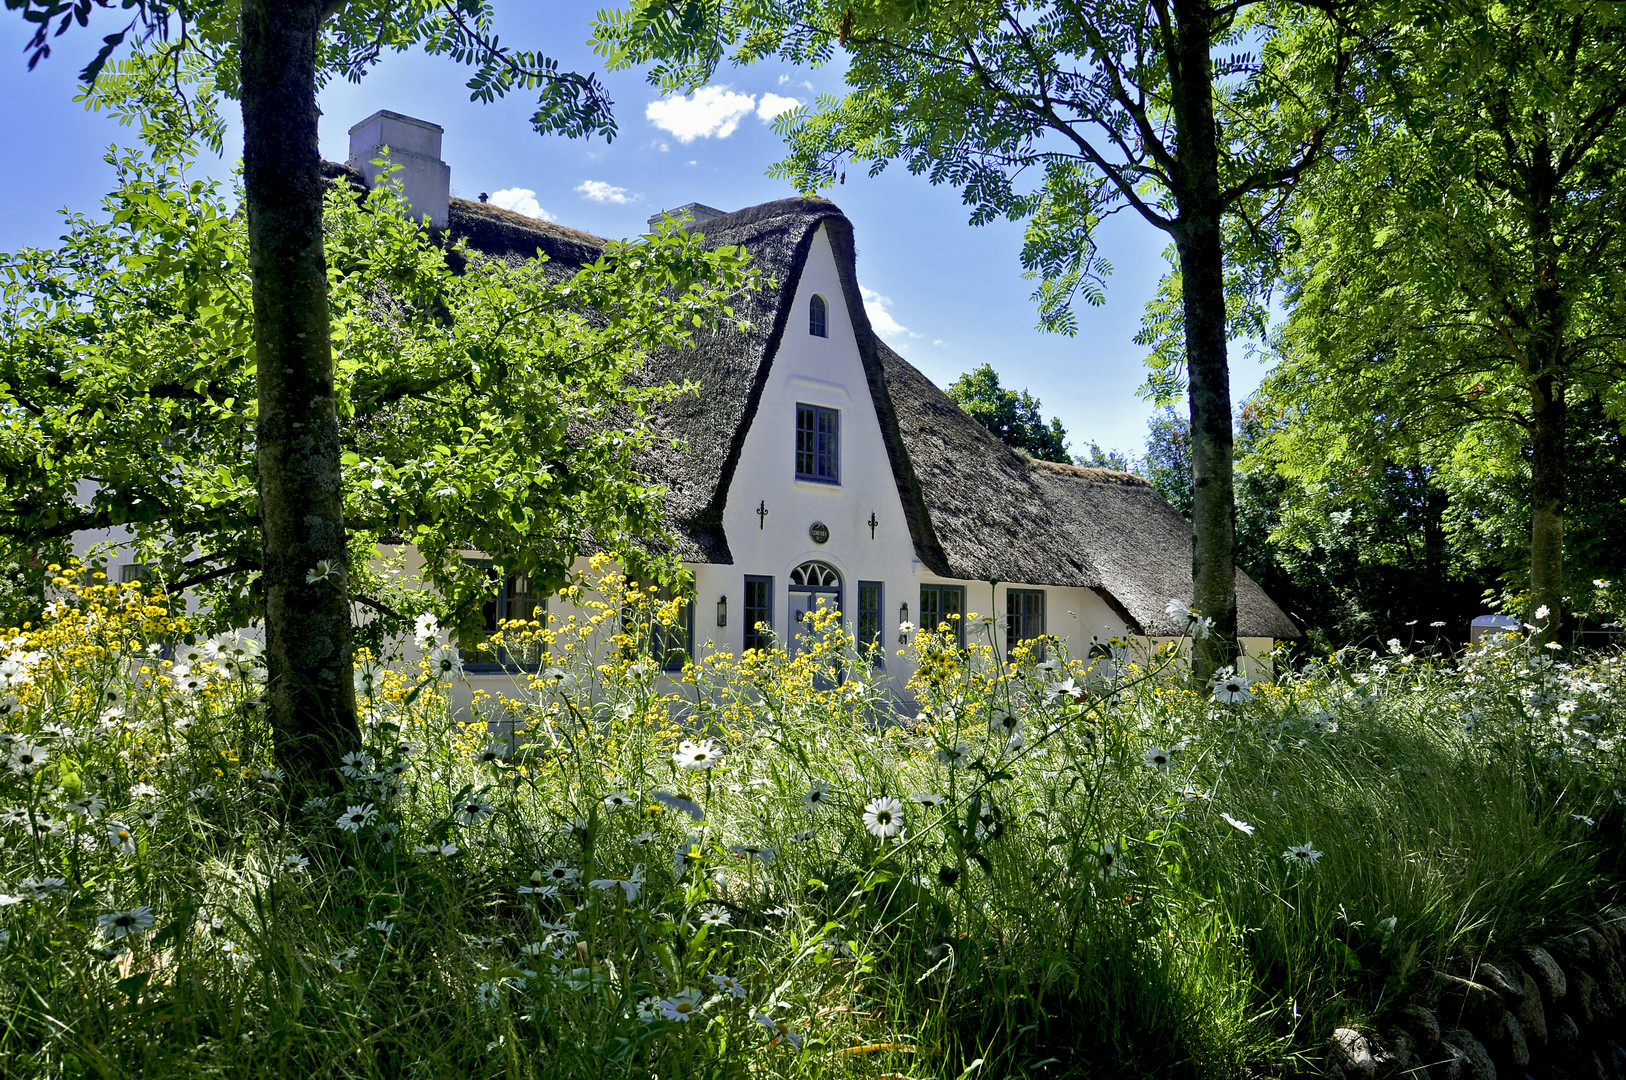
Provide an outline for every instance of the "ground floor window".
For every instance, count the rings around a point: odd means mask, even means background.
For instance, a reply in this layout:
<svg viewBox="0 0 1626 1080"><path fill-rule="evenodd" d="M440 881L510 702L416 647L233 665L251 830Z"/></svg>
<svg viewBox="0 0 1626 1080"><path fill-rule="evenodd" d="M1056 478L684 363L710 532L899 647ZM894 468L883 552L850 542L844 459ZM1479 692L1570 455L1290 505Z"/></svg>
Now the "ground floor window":
<svg viewBox="0 0 1626 1080"><path fill-rule="evenodd" d="M471 559L468 564L486 572L490 583L488 598L481 606L482 630L481 645L463 651L465 664L473 668L499 669L533 668L539 665L546 650L543 642L534 635L527 635L524 630L505 625L516 622L535 622L541 626L546 621L546 599L538 590L533 578L524 572L500 576L491 560ZM483 644L500 631L507 640L499 647L487 647Z"/></svg>
<svg viewBox="0 0 1626 1080"><path fill-rule="evenodd" d="M1040 637L1045 634L1045 594L1043 590L1021 589L1007 589L1006 647L1008 652L1024 641Z"/></svg>
<svg viewBox="0 0 1626 1080"><path fill-rule="evenodd" d="M772 605L773 591L773 577L747 576L744 580L744 649L766 649L771 647L773 619Z"/></svg>
<svg viewBox="0 0 1626 1080"><path fill-rule="evenodd" d="M858 586L858 604L856 632L857 646L861 653L871 653L876 664L882 663L885 655L885 649L882 643L882 615L884 603L884 583L872 581L859 581Z"/></svg>
<svg viewBox="0 0 1626 1080"><path fill-rule="evenodd" d="M665 670L675 672L683 670L693 653L693 598L664 584L651 591L644 590L649 599L649 608L623 608L623 629L646 643L650 656L659 662ZM678 608L675 622L668 624L661 621L654 613L681 597L683 602ZM629 583L629 589L638 589L637 583Z"/></svg>
<svg viewBox="0 0 1626 1080"><path fill-rule="evenodd" d="M921 586L920 599L920 628L934 633L942 623L951 621L958 644L963 648L965 641L964 617L965 613L965 590L963 586L927 584Z"/></svg>

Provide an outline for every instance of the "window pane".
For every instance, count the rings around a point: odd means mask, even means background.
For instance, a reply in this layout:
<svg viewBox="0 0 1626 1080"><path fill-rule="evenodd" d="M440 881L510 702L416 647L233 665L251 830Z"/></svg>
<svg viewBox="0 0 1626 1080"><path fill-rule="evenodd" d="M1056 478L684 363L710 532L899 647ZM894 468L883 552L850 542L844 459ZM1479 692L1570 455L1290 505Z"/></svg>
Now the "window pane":
<svg viewBox="0 0 1626 1080"><path fill-rule="evenodd" d="M810 335L822 337L827 336L827 305L823 297L815 294L810 300Z"/></svg>
<svg viewBox="0 0 1626 1080"><path fill-rule="evenodd" d="M1022 641L1042 636L1045 632L1044 625L1044 592L1040 590L1024 590L1010 589L1007 594L1007 649L1013 649Z"/></svg>
<svg viewBox="0 0 1626 1080"><path fill-rule="evenodd" d="M744 649L761 649L769 647L772 622L772 577L746 577L744 584L745 610ZM758 630L758 624L764 624L763 630Z"/></svg>
<svg viewBox="0 0 1626 1080"><path fill-rule="evenodd" d="M818 413L818 475L820 479L838 480L838 422L839 414L834 410L820 409Z"/></svg>
<svg viewBox="0 0 1626 1080"><path fill-rule="evenodd" d="M796 423L796 473L798 477L814 478L816 469L816 410L812 407L798 404Z"/></svg>
<svg viewBox="0 0 1626 1080"><path fill-rule="evenodd" d="M858 587L857 645L861 652L875 649L877 663L883 655L881 624L883 604L883 583L859 581Z"/></svg>

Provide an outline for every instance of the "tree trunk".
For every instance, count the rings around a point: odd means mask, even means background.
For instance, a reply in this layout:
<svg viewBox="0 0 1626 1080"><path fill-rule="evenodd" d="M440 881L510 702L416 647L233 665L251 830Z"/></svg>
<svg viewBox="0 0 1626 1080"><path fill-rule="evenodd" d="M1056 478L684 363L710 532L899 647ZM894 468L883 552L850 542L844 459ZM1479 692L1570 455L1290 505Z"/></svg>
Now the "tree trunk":
<svg viewBox="0 0 1626 1080"><path fill-rule="evenodd" d="M349 608L345 585L346 542L340 482L340 441L335 407L325 260L321 229L323 186L318 142L315 62L322 8L316 0L245 0L242 6L242 109L244 125L244 177L254 304L259 416L256 430L263 537L263 582L266 607L269 720L291 799L335 790L339 756L359 743L352 673Z"/></svg>
<svg viewBox="0 0 1626 1080"><path fill-rule="evenodd" d="M1563 555L1567 468L1565 440L1566 404L1564 384L1555 374L1545 374L1534 380L1532 387L1531 595L1529 619L1538 626L1537 637L1543 641L1556 640L1561 627L1565 592ZM1546 617L1536 617L1537 610L1546 607Z"/></svg>
<svg viewBox="0 0 1626 1080"><path fill-rule="evenodd" d="M1217 126L1214 113L1210 63L1212 37L1209 7L1198 0L1176 0L1175 54L1170 58L1174 119L1180 166L1174 194L1178 209L1176 240L1182 277L1185 341L1189 380L1193 493L1193 606L1214 623L1209 637L1194 648L1194 673L1203 680L1238 658L1235 590L1235 503L1233 469L1233 433L1229 383Z"/></svg>

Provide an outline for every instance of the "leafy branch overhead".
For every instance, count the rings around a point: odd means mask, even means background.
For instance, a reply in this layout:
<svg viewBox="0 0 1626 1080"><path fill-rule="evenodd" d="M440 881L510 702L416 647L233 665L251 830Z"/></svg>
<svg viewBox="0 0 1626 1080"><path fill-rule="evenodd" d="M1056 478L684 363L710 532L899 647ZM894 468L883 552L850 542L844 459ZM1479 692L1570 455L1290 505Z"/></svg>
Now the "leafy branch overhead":
<svg viewBox="0 0 1626 1080"><path fill-rule="evenodd" d="M696 329L730 319L729 298L755 281L742 251L708 251L679 227L608 248L601 259L567 279L541 259L514 265L443 245L405 215L396 190L382 186L359 205L348 187L329 192L325 228L346 517L354 552L389 538L417 545L437 586L478 606L458 551L477 548L510 570L560 584L574 558L595 547L639 551L667 563L660 492L641 480L640 459L662 448L645 418L652 404L693 388L647 384L642 362L653 351L680 347ZM246 240L230 191L126 154L104 216L72 215L62 247L6 256L0 324L0 452L7 481L0 488L0 531L17 543L60 541L79 529L132 526L173 585L208 582L223 611L255 605L259 507L254 455L255 383Z"/></svg>

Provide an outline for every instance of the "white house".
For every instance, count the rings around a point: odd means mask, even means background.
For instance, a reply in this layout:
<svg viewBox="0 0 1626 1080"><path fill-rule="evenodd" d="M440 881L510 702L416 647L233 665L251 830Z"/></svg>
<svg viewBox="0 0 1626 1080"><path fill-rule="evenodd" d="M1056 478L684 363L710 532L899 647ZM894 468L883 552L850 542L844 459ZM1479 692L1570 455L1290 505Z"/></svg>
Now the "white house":
<svg viewBox="0 0 1626 1080"><path fill-rule="evenodd" d="M701 392L664 405L655 422L683 445L646 463L649 479L664 486L668 520L694 582L691 649L712 642L735 653L758 642L755 625L765 623L793 646L799 616L821 598L835 606L860 642L878 641L899 695L912 672L896 646L899 622L934 625L947 614L980 612L1003 620L1003 646L1045 633L1061 640L1076 657L1111 637L1161 638L1180 634L1164 606L1192 594L1190 526L1144 480L1128 474L1035 461L1004 446L874 333L859 294L852 224L833 202L798 196L726 213L696 203L685 207L709 243L740 245L776 285L735 306L752 329L704 334L685 351L651 361L656 381L696 380ZM385 146L410 148L402 172L415 209L490 257L527 259L540 250L566 273L597 258L604 239L474 201L448 197L438 126L383 111L352 128L351 177ZM1249 658L1300 631L1256 583L1238 572L1239 629ZM470 682L499 694L515 675L489 665L470 674ZM514 596L512 605L492 605L492 615L524 612L537 598Z"/></svg>

